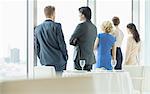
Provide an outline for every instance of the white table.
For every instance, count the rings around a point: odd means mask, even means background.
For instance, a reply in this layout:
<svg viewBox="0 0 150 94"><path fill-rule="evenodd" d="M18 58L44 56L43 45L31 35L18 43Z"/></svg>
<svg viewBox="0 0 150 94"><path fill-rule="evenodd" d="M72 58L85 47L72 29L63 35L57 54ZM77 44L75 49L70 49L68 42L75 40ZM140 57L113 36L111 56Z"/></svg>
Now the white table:
<svg viewBox="0 0 150 94"><path fill-rule="evenodd" d="M72 71L66 71L63 73L63 77L67 77L80 76L91 76L93 77L93 81L96 93L97 94L134 94L134 90L130 76L128 72L122 72L124 71L120 72L122 71L118 72L106 71L101 71L95 72L97 71L90 72Z"/></svg>

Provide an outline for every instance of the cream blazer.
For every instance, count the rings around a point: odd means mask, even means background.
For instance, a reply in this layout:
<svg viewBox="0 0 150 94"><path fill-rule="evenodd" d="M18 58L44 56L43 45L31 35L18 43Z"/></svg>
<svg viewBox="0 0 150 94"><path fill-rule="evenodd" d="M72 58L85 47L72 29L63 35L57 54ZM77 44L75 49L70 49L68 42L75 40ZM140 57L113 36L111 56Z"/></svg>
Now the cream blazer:
<svg viewBox="0 0 150 94"><path fill-rule="evenodd" d="M133 38L133 36L129 36L127 42L126 54L125 59L125 65L138 65L140 62L140 54L141 46L141 42L136 43L136 42Z"/></svg>

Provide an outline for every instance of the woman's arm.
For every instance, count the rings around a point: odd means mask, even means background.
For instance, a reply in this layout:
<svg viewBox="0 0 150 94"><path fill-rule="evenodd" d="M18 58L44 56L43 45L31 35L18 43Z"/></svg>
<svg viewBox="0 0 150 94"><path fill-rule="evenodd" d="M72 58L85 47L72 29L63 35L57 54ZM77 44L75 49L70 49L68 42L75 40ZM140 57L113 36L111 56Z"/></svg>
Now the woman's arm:
<svg viewBox="0 0 150 94"><path fill-rule="evenodd" d="M97 37L94 44L94 50L96 50L98 46L99 42L99 38Z"/></svg>
<svg viewBox="0 0 150 94"><path fill-rule="evenodd" d="M115 43L112 47L112 58L115 64L116 58L116 46Z"/></svg>
<svg viewBox="0 0 150 94"><path fill-rule="evenodd" d="M132 46L132 40L133 42L132 37L129 37L127 41L126 51L125 60L125 64L127 64L128 60L129 59Z"/></svg>
<svg viewBox="0 0 150 94"><path fill-rule="evenodd" d="M141 62L140 58L141 60L141 52L140 54L141 50L142 43L140 41L138 51L138 64L139 66Z"/></svg>

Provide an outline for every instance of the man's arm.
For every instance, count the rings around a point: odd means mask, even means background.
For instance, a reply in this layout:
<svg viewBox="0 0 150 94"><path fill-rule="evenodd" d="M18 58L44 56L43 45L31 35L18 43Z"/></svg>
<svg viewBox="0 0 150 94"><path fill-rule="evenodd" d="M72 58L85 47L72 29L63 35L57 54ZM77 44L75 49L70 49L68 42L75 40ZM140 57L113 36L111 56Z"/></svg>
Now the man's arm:
<svg viewBox="0 0 150 94"><path fill-rule="evenodd" d="M84 33L83 26L81 26L82 24L83 23L79 24L76 28L69 41L70 41L70 45L72 45L76 46L78 43L78 38L82 36Z"/></svg>
<svg viewBox="0 0 150 94"><path fill-rule="evenodd" d="M65 60L67 61L68 59L68 55L66 47L66 42L65 44L64 36L62 30L61 24L57 24L56 33L57 31L57 36L59 47L62 53Z"/></svg>
<svg viewBox="0 0 150 94"><path fill-rule="evenodd" d="M35 27L34 34L34 47L35 53L40 59L40 54L39 56L40 50L40 46L38 41L37 36L38 29L36 28Z"/></svg>

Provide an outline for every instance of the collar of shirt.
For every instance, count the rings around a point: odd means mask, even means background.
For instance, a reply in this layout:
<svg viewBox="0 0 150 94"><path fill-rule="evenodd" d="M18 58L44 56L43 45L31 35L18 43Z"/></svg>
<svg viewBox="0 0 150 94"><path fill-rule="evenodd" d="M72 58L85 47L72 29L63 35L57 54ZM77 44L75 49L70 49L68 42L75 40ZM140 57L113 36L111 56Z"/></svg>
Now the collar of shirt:
<svg viewBox="0 0 150 94"><path fill-rule="evenodd" d="M46 20L49 20L54 21L50 18L46 18Z"/></svg>

